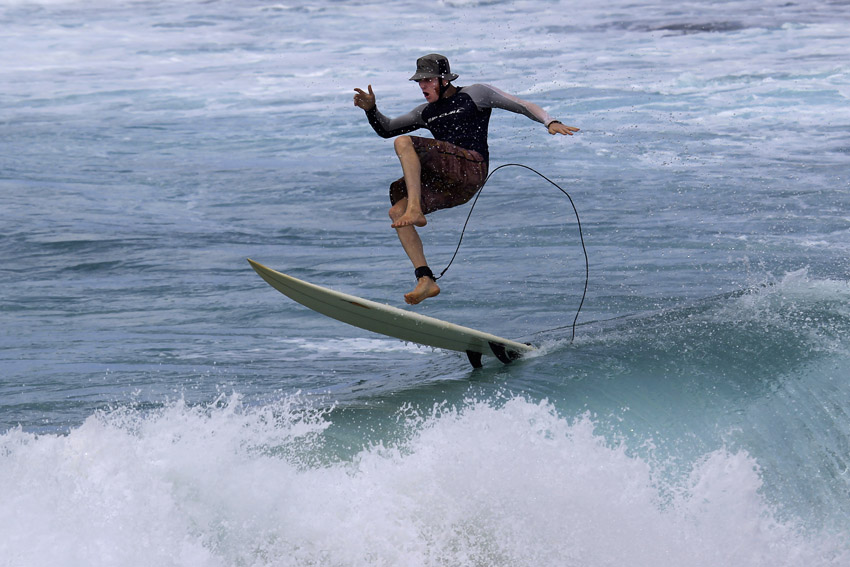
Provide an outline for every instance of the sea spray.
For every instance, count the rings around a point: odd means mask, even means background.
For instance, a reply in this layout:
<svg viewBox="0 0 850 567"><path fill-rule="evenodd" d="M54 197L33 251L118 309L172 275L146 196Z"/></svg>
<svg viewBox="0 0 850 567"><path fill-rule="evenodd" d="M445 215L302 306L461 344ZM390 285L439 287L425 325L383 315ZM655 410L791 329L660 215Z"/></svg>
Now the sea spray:
<svg viewBox="0 0 850 567"><path fill-rule="evenodd" d="M0 482L10 491L0 504L2 565L384 565L535 566L549 564L596 566L627 563L639 566L714 565L840 565L849 558L846 546L824 534L806 534L794 520L780 521L762 494L758 463L744 452L715 451L696 462L686 479L659 478L651 461L631 455L625 443L612 443L596 433L592 417L564 420L550 404L516 397L498 400L469 400L461 406L439 405L424 413L408 408L399 414L399 443L368 443L352 457L323 463L313 457L321 451L323 435L335 417L332 411L307 408L290 400L260 407L245 406L236 395L199 408L178 401L153 412L122 409L97 414L67 435L33 435L14 428L0 437Z"/></svg>

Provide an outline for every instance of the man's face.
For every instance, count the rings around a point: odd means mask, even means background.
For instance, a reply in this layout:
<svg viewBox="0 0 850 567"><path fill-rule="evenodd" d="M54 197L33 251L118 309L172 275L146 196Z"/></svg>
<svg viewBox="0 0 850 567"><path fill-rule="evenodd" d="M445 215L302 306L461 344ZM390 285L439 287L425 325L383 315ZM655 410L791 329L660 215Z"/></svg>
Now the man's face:
<svg viewBox="0 0 850 567"><path fill-rule="evenodd" d="M433 78L428 78L417 81L424 96L429 103L433 103L439 99L439 83L441 79L437 77L431 77Z"/></svg>

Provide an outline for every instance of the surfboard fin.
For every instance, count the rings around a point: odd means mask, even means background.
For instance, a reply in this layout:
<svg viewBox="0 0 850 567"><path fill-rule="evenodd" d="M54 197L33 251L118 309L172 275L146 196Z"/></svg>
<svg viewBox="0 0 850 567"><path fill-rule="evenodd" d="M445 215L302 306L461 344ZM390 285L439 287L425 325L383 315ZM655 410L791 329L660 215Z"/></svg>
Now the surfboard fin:
<svg viewBox="0 0 850 567"><path fill-rule="evenodd" d="M498 360L505 364L509 364L517 359L521 358L522 354L514 350L508 349L503 345L492 341L488 341L491 350ZM476 369L482 367L482 353L468 350L467 349L466 353L470 363Z"/></svg>
<svg viewBox="0 0 850 567"><path fill-rule="evenodd" d="M494 355L504 364L509 364L521 357L521 354L516 351L507 349L504 345L490 341L488 343Z"/></svg>

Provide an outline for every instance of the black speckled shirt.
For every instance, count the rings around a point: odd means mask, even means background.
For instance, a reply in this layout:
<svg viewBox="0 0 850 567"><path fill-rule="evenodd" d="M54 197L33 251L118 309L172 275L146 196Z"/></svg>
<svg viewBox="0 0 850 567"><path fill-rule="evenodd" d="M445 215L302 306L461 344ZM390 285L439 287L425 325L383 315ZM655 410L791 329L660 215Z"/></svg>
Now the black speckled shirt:
<svg viewBox="0 0 850 567"><path fill-rule="evenodd" d="M421 128L429 129L435 139L449 142L465 149L477 151L489 162L488 138L488 126L492 108L499 108L524 115L547 126L554 120L540 107L503 92L489 85L475 84L467 87L459 87L454 95L448 98L443 98L433 103L422 104L406 114L392 119L386 117L375 108L366 112L369 122L377 133L384 138L388 138L412 132Z"/></svg>

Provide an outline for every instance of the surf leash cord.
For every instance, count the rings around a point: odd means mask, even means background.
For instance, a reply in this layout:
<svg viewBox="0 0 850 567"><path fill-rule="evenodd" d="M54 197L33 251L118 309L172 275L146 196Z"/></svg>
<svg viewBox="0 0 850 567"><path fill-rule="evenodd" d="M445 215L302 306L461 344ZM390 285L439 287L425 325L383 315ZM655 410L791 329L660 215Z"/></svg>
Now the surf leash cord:
<svg viewBox="0 0 850 567"><path fill-rule="evenodd" d="M583 235L582 227L578 211L574 202L569 193L556 183L538 171L526 165L517 163L509 163L498 166L489 173L485 180L484 184L475 195L467 217L464 223L456 249L448 264L439 275L434 278L436 280L441 278L453 263L458 253L468 224L477 201L487 183L494 173L503 168L512 166L516 167L520 167L531 171L548 182L562 192L569 200L576 218L580 240L585 262L585 276L584 289L582 295L572 326L572 333L570 341L572 343L575 338L577 322L586 297L589 281L589 260Z"/></svg>

